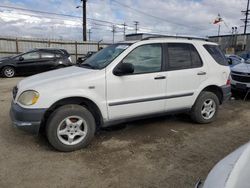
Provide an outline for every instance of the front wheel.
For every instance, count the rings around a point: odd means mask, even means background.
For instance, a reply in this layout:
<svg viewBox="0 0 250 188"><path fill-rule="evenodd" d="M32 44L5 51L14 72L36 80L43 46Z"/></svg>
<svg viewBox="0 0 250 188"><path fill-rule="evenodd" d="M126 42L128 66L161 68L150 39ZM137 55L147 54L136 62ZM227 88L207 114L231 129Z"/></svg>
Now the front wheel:
<svg viewBox="0 0 250 188"><path fill-rule="evenodd" d="M96 124L95 126L95 121L93 116L85 107L78 105L65 105L55 110L51 115L49 119L46 127L46 131L47 137L51 145L57 150L67 152L77 150L83 148L88 145L94 136L95 130Z"/></svg>
<svg viewBox="0 0 250 188"><path fill-rule="evenodd" d="M218 112L219 104L219 100L217 96L214 93L210 92L201 92L194 105L192 108L191 112L191 116L194 121L198 123L204 124L213 122L216 118Z"/></svg>
<svg viewBox="0 0 250 188"><path fill-rule="evenodd" d="M8 66L4 67L2 70L2 74L4 77L11 78L15 76L15 71L14 67Z"/></svg>

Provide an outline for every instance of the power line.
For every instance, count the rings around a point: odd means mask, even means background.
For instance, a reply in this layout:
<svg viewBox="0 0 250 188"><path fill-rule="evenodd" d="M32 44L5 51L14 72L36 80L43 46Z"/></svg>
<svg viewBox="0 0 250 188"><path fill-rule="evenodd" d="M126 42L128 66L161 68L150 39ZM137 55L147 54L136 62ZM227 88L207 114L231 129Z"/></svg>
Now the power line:
<svg viewBox="0 0 250 188"><path fill-rule="evenodd" d="M42 14L54 15L59 16L69 17L73 18L77 18L81 19L83 18L82 16L78 16L66 14L59 13L55 13L44 11L29 9L17 7L11 6L0 5L0 8L4 8L18 10L32 12ZM91 18L86 18L89 20L100 22L118 25L118 23L115 23L110 21L97 19ZM54 19L54 18L49 17L49 18ZM37 15L32 15L35 16L39 16Z"/></svg>
<svg viewBox="0 0 250 188"><path fill-rule="evenodd" d="M52 17L48 16L49 15L62 16L72 18L78 18L79 20L79 22L77 21L77 23L81 23L80 22L80 20L84 17L72 15L67 14L55 13L44 11L35 10L23 8L11 6L0 5L0 8L2 8L18 10L29 12L31 12L31 14L22 12L23 15L33 16L41 18L45 18L54 19L62 21L62 19L60 18ZM111 21L96 19L92 18L88 18L86 19L93 21L98 22L100 23L90 23L88 24L101 25L99 26L109 27L113 25L119 25L123 26L123 24L111 22ZM32 12L35 13L44 14L42 15L32 14ZM168 32L166 31L159 31L161 32ZM153 29L158 31L160 30L155 29ZM76 22L76 20L74 20L75 22ZM65 25L67 25L66 23ZM70 25L69 23L68 25ZM79 27L78 25L77 27ZM129 27L131 27L130 25ZM46 15L47 13L47 16ZM103 24L100 24L101 23Z"/></svg>
<svg viewBox="0 0 250 188"><path fill-rule="evenodd" d="M205 30L207 29L196 27L190 26L188 25L175 22L174 22L170 20L165 19L160 17L155 16L150 14L134 8L130 6L117 1L118 0L114 0L112 1L122 6L132 10L138 13L154 18L162 21L176 25L177 25L189 28L193 28L201 30Z"/></svg>

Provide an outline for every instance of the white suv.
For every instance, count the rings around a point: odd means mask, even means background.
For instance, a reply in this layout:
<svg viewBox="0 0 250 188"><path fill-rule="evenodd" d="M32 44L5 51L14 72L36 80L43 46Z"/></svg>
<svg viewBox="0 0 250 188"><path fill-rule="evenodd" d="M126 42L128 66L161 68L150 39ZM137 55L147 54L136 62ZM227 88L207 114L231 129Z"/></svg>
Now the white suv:
<svg viewBox="0 0 250 188"><path fill-rule="evenodd" d="M13 100L10 115L15 126L33 133L45 130L49 141L58 151L71 151L85 147L91 141L98 127L105 127L123 122L161 114L183 112L190 112L192 119L199 123L209 123L215 120L219 105L231 95L229 76L230 72L226 59L216 44L197 39L169 37L165 38L149 38L139 41L117 43L103 49L85 61L84 64L40 74L22 80L13 90Z"/></svg>

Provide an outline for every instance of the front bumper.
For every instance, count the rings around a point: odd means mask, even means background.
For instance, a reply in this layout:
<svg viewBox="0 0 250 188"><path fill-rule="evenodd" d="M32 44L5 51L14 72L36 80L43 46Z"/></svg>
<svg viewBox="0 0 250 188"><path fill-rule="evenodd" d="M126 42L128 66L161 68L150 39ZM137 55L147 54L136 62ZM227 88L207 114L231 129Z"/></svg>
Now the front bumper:
<svg viewBox="0 0 250 188"><path fill-rule="evenodd" d="M246 91L250 90L250 83L248 82L243 82L237 81L233 79L231 79L231 84L232 90L236 90L244 92L248 92Z"/></svg>
<svg viewBox="0 0 250 188"><path fill-rule="evenodd" d="M235 90L239 91L246 92L249 90L250 90L250 84L248 83L247 85L246 83L234 82L235 83L231 83L232 90ZM238 86L243 86L241 85L246 85L244 87L240 87ZM239 83L240 85L238 85Z"/></svg>
<svg viewBox="0 0 250 188"><path fill-rule="evenodd" d="M224 102L228 100L229 100L232 95L231 90L231 86L230 85L226 85L221 87L223 95L223 98L221 102L223 103Z"/></svg>
<svg viewBox="0 0 250 188"><path fill-rule="evenodd" d="M41 124L46 109L31 109L23 108L17 104L16 104L12 102L10 111L10 115L13 125L13 126L30 133L33 134L38 134Z"/></svg>

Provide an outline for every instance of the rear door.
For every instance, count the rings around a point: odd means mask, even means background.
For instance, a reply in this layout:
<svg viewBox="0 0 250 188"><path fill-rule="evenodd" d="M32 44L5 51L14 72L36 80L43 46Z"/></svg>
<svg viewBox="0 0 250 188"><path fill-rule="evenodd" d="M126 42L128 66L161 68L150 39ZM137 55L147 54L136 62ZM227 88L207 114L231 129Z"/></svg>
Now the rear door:
<svg viewBox="0 0 250 188"><path fill-rule="evenodd" d="M193 44L185 43L167 43L167 69L168 73L167 78L167 93L168 99L166 99L166 107L165 107L167 111L183 109L184 108L189 108L192 106L194 99L194 95L197 91L202 82L204 82L207 78L206 68L197 50Z"/></svg>
<svg viewBox="0 0 250 188"><path fill-rule="evenodd" d="M38 64L38 71L41 72L50 70L56 67L57 63L57 59L58 59L55 55L55 53L51 52L44 51L40 51L41 57L40 62Z"/></svg>

